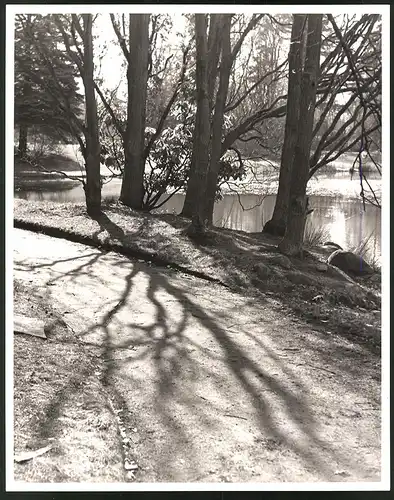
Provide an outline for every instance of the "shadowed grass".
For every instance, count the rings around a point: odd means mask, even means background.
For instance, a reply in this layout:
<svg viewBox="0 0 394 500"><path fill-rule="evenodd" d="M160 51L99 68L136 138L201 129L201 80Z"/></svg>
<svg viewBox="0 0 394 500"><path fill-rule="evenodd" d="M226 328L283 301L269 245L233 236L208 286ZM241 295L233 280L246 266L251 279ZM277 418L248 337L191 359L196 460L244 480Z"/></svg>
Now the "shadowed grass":
<svg viewBox="0 0 394 500"><path fill-rule="evenodd" d="M372 239L377 236L373 230L369 235L364 237L359 243L350 249L350 251L362 257L376 272L380 272L381 268L380 262L377 256L371 251L372 246L370 243Z"/></svg>

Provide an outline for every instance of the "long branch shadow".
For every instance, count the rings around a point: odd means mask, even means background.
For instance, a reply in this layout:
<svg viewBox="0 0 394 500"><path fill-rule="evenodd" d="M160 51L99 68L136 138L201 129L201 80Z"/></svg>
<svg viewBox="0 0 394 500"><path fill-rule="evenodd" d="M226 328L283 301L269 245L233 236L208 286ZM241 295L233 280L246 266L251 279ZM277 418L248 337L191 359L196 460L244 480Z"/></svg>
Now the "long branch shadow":
<svg viewBox="0 0 394 500"><path fill-rule="evenodd" d="M179 375L181 367L181 361L190 364L191 361L185 350L176 350L176 354L170 358L170 363L163 363L165 351L169 344L169 339L175 335L179 340L186 326L185 314L176 332L171 335L166 325L167 318L164 307L154 295L160 287L178 299L188 314L196 312L201 322L215 337L224 352L229 367L251 397L252 403L260 420L262 430L269 431L279 440L286 441L285 435L279 431L270 413L270 409L259 393L258 389L249 381L247 375L253 374L257 377L276 394L280 396L287 409L287 413L308 439L308 444L304 446L290 445L307 461L312 461L316 467L320 469L322 473L328 473L327 468L319 462L319 456L310 450L308 445L311 443L317 446L328 446L319 437L315 431L315 423L309 411L309 403L290 393L283 385L261 369L246 353L241 347L236 344L216 322L214 318L208 314L177 287L170 284L167 278L161 273L153 274L150 270L150 286L148 292L148 297L157 309L156 320L149 327L138 327L144 331L147 338L140 343L155 343L153 332L156 328L162 328L162 336L156 343L154 360L157 359L157 371L159 375L157 409L165 415L165 420L172 426L173 418L169 412L167 404L161 404L164 395L167 400L172 394L172 381ZM138 326L131 323L127 326L133 330ZM173 426L172 432L179 431L179 427ZM170 347L175 348L172 342Z"/></svg>
<svg viewBox="0 0 394 500"><path fill-rule="evenodd" d="M126 259L116 263L118 268L128 267L132 264L132 269L124 278L124 290L115 300L115 305L106 312L99 321L95 321L77 337L81 338L94 331L100 331L104 334L102 342L102 358L104 367L101 377L102 382L109 392L116 407L123 409L127 408L127 402L114 383L112 375L117 366L113 359L113 353L118 347L111 334L111 324L115 319L118 313L125 307L132 288L133 279L137 276L141 269L140 264L132 263ZM167 319L165 310L161 305L160 301L156 300L154 294L154 286L147 291L149 297L155 305L157 310L156 319L151 328L145 326L144 331L145 338L144 344L155 349L156 353L155 358L160 362L161 354L172 335L166 327ZM60 414L62 407L78 387L77 380L90 374L85 370L71 377L46 408L41 425L43 436L48 437L53 430L54 423ZM98 261L100 257L107 258L99 253L93 255L89 261L71 269L58 274L55 278L51 278L48 282L69 277L77 278L87 274L96 279L101 279L90 265ZM176 365L176 356L169 371L166 367L166 361L162 359L163 365L160 371L160 393L171 392L167 390L171 385L170 374L177 374ZM81 258L60 259L36 266L29 266L28 271L37 267L41 269L45 267L52 269L58 262L70 262ZM171 421L171 417L169 413L166 419L168 425L172 426L173 430L185 439L182 427L177 426ZM157 324L163 328L163 334L158 342L154 337L154 331ZM174 336L181 338L180 332L184 329L181 325L179 334ZM84 257L90 257L90 253ZM127 420L127 416L123 417Z"/></svg>
<svg viewBox="0 0 394 500"><path fill-rule="evenodd" d="M154 306L156 312L149 325L138 325L131 322L123 326L131 338L130 343L138 343L136 332L140 332L140 345L146 346L145 353L153 348L156 371L158 375L156 407L172 436L178 435L178 440L190 443L186 429L175 418L170 408L175 399L173 383L185 367L190 368L192 376L197 378L202 369L201 365L191 355L186 346L192 344L195 349L199 349L197 342L193 343L185 336L190 316L212 334L223 355L226 363L235 380L239 382L249 397L262 432L270 434L278 440L287 444L306 464L312 464L325 476L330 475L333 471L329 469L315 450L329 446L319 438L316 429L316 423L310 409L310 402L300 393L295 395L253 360L246 350L230 336L212 313L208 312L180 286L176 286L165 273L130 261L119 257L117 265L129 269L124 279L124 288L116 298L116 304L97 322L91 324L83 333L98 329L104 333L103 350L104 370L102 376L102 382L121 407L126 408L129 403L115 386L115 372L117 366L113 359L114 350L119 349L111 332L114 321L122 309L127 308L133 284L140 272L149 277L147 297ZM289 418L299 429L305 439L305 444L290 442L278 426L267 399L261 393L262 386L279 397ZM61 406L75 385L71 376L69 381L48 406L43 423L43 429L51 429L50 423L59 413ZM172 320L157 295L161 289L174 298L182 308L181 318L175 328L171 328ZM84 273L99 281L103 278L97 275L94 266L103 255L99 253L93 256L86 270L86 262L65 273L76 279ZM196 404L196 397L192 394L179 394L178 403L193 406L193 411L208 424L209 418L204 412L204 405ZM138 355L128 360L129 364L138 360ZM193 446L187 448L193 461ZM206 372L214 378L215 374L205 367ZM47 267L54 266L57 262L53 260ZM268 348L261 346L266 352ZM172 354L168 355L169 347ZM46 266L39 264L38 268Z"/></svg>
<svg viewBox="0 0 394 500"><path fill-rule="evenodd" d="M71 269L67 272L60 272L56 275L52 276L46 283L48 285L52 285L65 278L69 278L72 282L84 275L86 276L90 276L92 266L99 260L102 255L102 252L98 251L79 256L63 259L53 260L47 263L37 264L31 264L20 261L15 262L20 266L15 268L20 271L33 272L44 268L53 270L53 267L59 264L80 260L89 259L85 262L83 262L78 266Z"/></svg>
<svg viewBox="0 0 394 500"><path fill-rule="evenodd" d="M132 335L132 339L125 344L121 345L111 336L112 323L122 308L127 307L127 300L132 290L132 281L142 269L147 275L147 266L142 267L138 264L133 264L133 270L125 277L125 287L117 304L106 313L99 322L93 324L80 335L84 336L98 329L104 332L103 351L102 356L105 367L101 379L121 408L128 408L129 416L128 420L133 422L132 427L137 426L141 431L146 425L145 419L141 416L135 414L128 404L125 397L117 387L115 373L126 362L135 362L147 356L152 349L154 353L153 358L156 362L158 377L157 397L155 401L155 411L161 415L169 432L179 441L188 442L187 430L183 426L178 424L167 407L166 401L171 400L173 393L173 379L179 375L184 362L188 362L191 377L197 377L197 371L190 370L192 362L186 349L182 347L182 332L186 329L187 317L186 311L182 310L182 318L176 329L171 331L170 320L164 307L154 294L158 289L155 285L155 280L150 279L150 285L147 291L147 296L154 305L156 311L150 323L146 325L139 325L130 323L122 326L123 330L126 326ZM114 352L120 349L126 348L131 344L145 347L145 351L138 356L134 356L120 363L114 361ZM134 376L129 371L128 378L128 387L122 389L128 392L144 389ZM197 460L193 460L193 443L189 442L188 457L197 471L199 466ZM164 354L169 346L173 349L173 353L170 357ZM142 333L140 341L136 340L137 331ZM167 469L171 468L171 464L166 464ZM159 338L157 335L159 329L161 333ZM202 423L205 415L201 414Z"/></svg>
<svg viewBox="0 0 394 500"><path fill-rule="evenodd" d="M255 385L250 382L248 375L256 375L262 384L279 396L286 407L288 415L298 426L307 438L309 442L319 446L323 444L314 430L315 424L312 416L309 411L309 406L307 402L302 400L301 396L297 397L292 394L277 380L267 373L252 360L242 348L228 336L224 329L217 324L214 318L204 311L196 302L191 300L181 289L169 283L162 273L154 277L158 282L157 286L161 286L181 302L189 313L196 312L199 320L213 335L225 354L228 367L250 397L252 404L259 419L262 431L269 433L282 442L287 442L286 438L276 425L268 404L261 395ZM304 446L287 443L306 461L312 461L315 467L325 474L329 472L321 462L318 455L310 450L308 445Z"/></svg>

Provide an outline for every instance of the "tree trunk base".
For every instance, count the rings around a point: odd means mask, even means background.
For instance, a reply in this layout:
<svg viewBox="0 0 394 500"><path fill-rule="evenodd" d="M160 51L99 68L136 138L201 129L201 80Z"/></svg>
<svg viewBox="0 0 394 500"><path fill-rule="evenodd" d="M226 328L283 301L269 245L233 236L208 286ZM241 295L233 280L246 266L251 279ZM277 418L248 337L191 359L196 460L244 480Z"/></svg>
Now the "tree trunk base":
<svg viewBox="0 0 394 500"><path fill-rule="evenodd" d="M101 205L102 204L96 204L92 205L88 205L87 208L87 213L90 217L95 218L101 215L102 214Z"/></svg>
<svg viewBox="0 0 394 500"><path fill-rule="evenodd" d="M186 230L186 235L193 240L198 243L207 243L209 236L205 222L201 217L197 215L193 215L192 219L192 223L190 224Z"/></svg>
<svg viewBox="0 0 394 500"><path fill-rule="evenodd" d="M178 214L182 217L189 218L187 219L192 219L193 216L192 211L192 210L187 207L186 208L184 204L184 206L180 214Z"/></svg>
<svg viewBox="0 0 394 500"><path fill-rule="evenodd" d="M265 233L269 234L273 236L279 236L283 237L285 235L286 229L286 223L282 220L278 220L270 219L264 226L262 232Z"/></svg>
<svg viewBox="0 0 394 500"><path fill-rule="evenodd" d="M303 248L296 244L289 241L284 238L279 244L278 247L280 253L289 257L294 257L298 258L303 259L304 255Z"/></svg>
<svg viewBox="0 0 394 500"><path fill-rule="evenodd" d="M124 205L125 205L130 208L136 210L143 210L143 197L142 195L142 200L140 195L138 195L138 199L134 199L134 197L126 196L125 196L121 194L119 198L119 201Z"/></svg>
<svg viewBox="0 0 394 500"><path fill-rule="evenodd" d="M19 157L22 158L27 155L27 144L28 134L27 127L25 126L20 126L19 136L19 140L18 149Z"/></svg>

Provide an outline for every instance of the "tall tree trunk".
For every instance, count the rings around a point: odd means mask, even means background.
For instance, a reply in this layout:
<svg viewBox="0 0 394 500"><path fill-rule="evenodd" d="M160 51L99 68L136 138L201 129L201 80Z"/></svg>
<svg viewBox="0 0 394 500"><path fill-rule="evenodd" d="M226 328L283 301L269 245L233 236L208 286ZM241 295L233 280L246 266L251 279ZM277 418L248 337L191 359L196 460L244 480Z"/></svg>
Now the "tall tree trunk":
<svg viewBox="0 0 394 500"><path fill-rule="evenodd" d="M18 148L19 156L22 157L27 154L28 138L28 127L25 123L21 123L19 129L19 141ZM26 79L27 77L25 74L24 78L25 78L22 89L23 93L23 110L22 115L26 115L28 110L26 104L31 93L31 87ZM32 15L28 14L26 18L26 30L32 30L32 20L31 22ZM29 41L26 45L25 52L26 50L25 56L29 57L31 53L31 44Z"/></svg>
<svg viewBox="0 0 394 500"><path fill-rule="evenodd" d="M208 91L210 106L210 111L212 112L214 105L214 101L215 85L217 77L219 59L220 58L222 35L221 31L223 27L223 14L209 14L210 22L209 26L207 51Z"/></svg>
<svg viewBox="0 0 394 500"><path fill-rule="evenodd" d="M305 225L307 204L306 189L309 176L309 163L316 98L317 81L319 76L322 27L322 14L309 14L308 19L308 32L305 65L302 76L301 87L300 110L298 132L298 138L295 150L294 163L292 168L289 209L285 236L279 245L279 250L283 253L290 256L302 256L302 247Z"/></svg>
<svg viewBox="0 0 394 500"><path fill-rule="evenodd" d="M83 14L84 40L84 70L83 79L85 91L86 141L86 183L84 187L86 198L87 211L89 215L96 216L100 214L101 210L101 190L100 167L100 151L99 134L97 116L97 110L94 87L94 75L92 25L93 20L91 14Z"/></svg>
<svg viewBox="0 0 394 500"><path fill-rule="evenodd" d="M304 35L306 31L306 26L307 16L297 14L293 16L293 20L289 58L288 99L287 98L285 133L281 161L278 190L273 214L271 219L264 226L263 231L275 235L284 236L286 227L291 183L291 173L298 133L299 113L301 86L302 65Z"/></svg>
<svg viewBox="0 0 394 500"><path fill-rule="evenodd" d="M211 151L207 181L205 200L204 218L211 225L213 221L213 213L219 170L219 163L222 153L222 142L221 144L224 116L224 112L228 91L230 74L232 66L231 47L230 33L231 27L231 15L224 15L220 25L222 39L221 43L222 47L222 54L219 79L219 85L217 94L213 120L211 144Z"/></svg>
<svg viewBox="0 0 394 500"><path fill-rule="evenodd" d="M208 37L206 41L206 56L207 92L209 103L209 121L213 108L213 102L217 69L221 47L220 43L221 35L220 31L221 27L221 14L211 14L210 17ZM189 180L182 212L183 216L191 218L194 212L194 208L199 202L202 194L193 187L198 176L195 160L197 157L195 149L198 145L194 134L193 139L193 149L191 162L189 172ZM196 134L197 127L197 123L200 118L200 114L196 112L196 125L193 133ZM207 37L205 27L205 38ZM191 187L189 188L189 183Z"/></svg>
<svg viewBox="0 0 394 500"><path fill-rule="evenodd" d="M19 156L22 157L26 155L27 151L28 128L25 124L24 124L19 125L19 141L18 148Z"/></svg>
<svg viewBox="0 0 394 500"><path fill-rule="evenodd" d="M143 184L145 164L144 149L144 142L146 115L147 81L148 77L149 24L150 14L130 14L129 32L130 56L127 73L128 87L127 125L124 142L125 156L125 163L120 197L120 201L131 208L138 209L143 208L144 188Z"/></svg>
<svg viewBox="0 0 394 500"><path fill-rule="evenodd" d="M194 167L190 173L182 215L189 217L198 219L198 224L204 224L203 204L203 200L205 193L209 156L210 128L210 110L208 90L207 38L207 22L205 14L195 14L196 50L196 78L197 104L196 119L193 138L193 149L191 162Z"/></svg>

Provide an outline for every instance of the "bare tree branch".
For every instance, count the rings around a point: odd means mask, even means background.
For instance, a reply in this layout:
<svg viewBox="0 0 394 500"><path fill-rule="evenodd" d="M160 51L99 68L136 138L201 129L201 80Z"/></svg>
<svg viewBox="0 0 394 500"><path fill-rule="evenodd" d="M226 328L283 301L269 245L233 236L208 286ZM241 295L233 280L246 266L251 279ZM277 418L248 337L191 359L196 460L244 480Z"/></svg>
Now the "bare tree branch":
<svg viewBox="0 0 394 500"><path fill-rule="evenodd" d="M94 82L94 85L95 89L99 96L106 110L112 118L114 125L121 136L123 137L125 132L124 128L121 123L116 116L108 101L107 100L101 90L98 86L96 82Z"/></svg>
<svg viewBox="0 0 394 500"><path fill-rule="evenodd" d="M187 66L187 57L189 52L191 48L191 40L183 52L182 64L181 71L179 76L178 81L172 95L167 104L161 116L155 131L144 150L144 154L145 160L149 155L152 147L155 142L161 134L166 120L171 109L179 93L181 87L184 82Z"/></svg>
<svg viewBox="0 0 394 500"><path fill-rule="evenodd" d="M235 44L232 51L231 56L233 62L236 58L238 53L239 52L244 41L249 32L253 30L264 16L264 14L254 14L250 20L247 26Z"/></svg>
<svg viewBox="0 0 394 500"><path fill-rule="evenodd" d="M150 78L153 78L158 77L158 76L166 71L168 64L173 57L174 55L175 54L171 54L171 55L167 57L164 65L162 69L161 69L157 72L153 74L150 74Z"/></svg>
<svg viewBox="0 0 394 500"><path fill-rule="evenodd" d="M120 46L127 61L128 63L130 59L130 54L128 49L127 46L125 38L123 37L121 33L118 25L115 18L114 14L110 14L110 17L113 28L118 40Z"/></svg>
<svg viewBox="0 0 394 500"><path fill-rule="evenodd" d="M250 87L246 90L244 94L236 101L232 104L226 107L225 112L227 112L231 111L240 105L252 91L256 89L264 80L273 74L284 68L287 64L287 60L286 60L273 70L266 73L260 78Z"/></svg>

